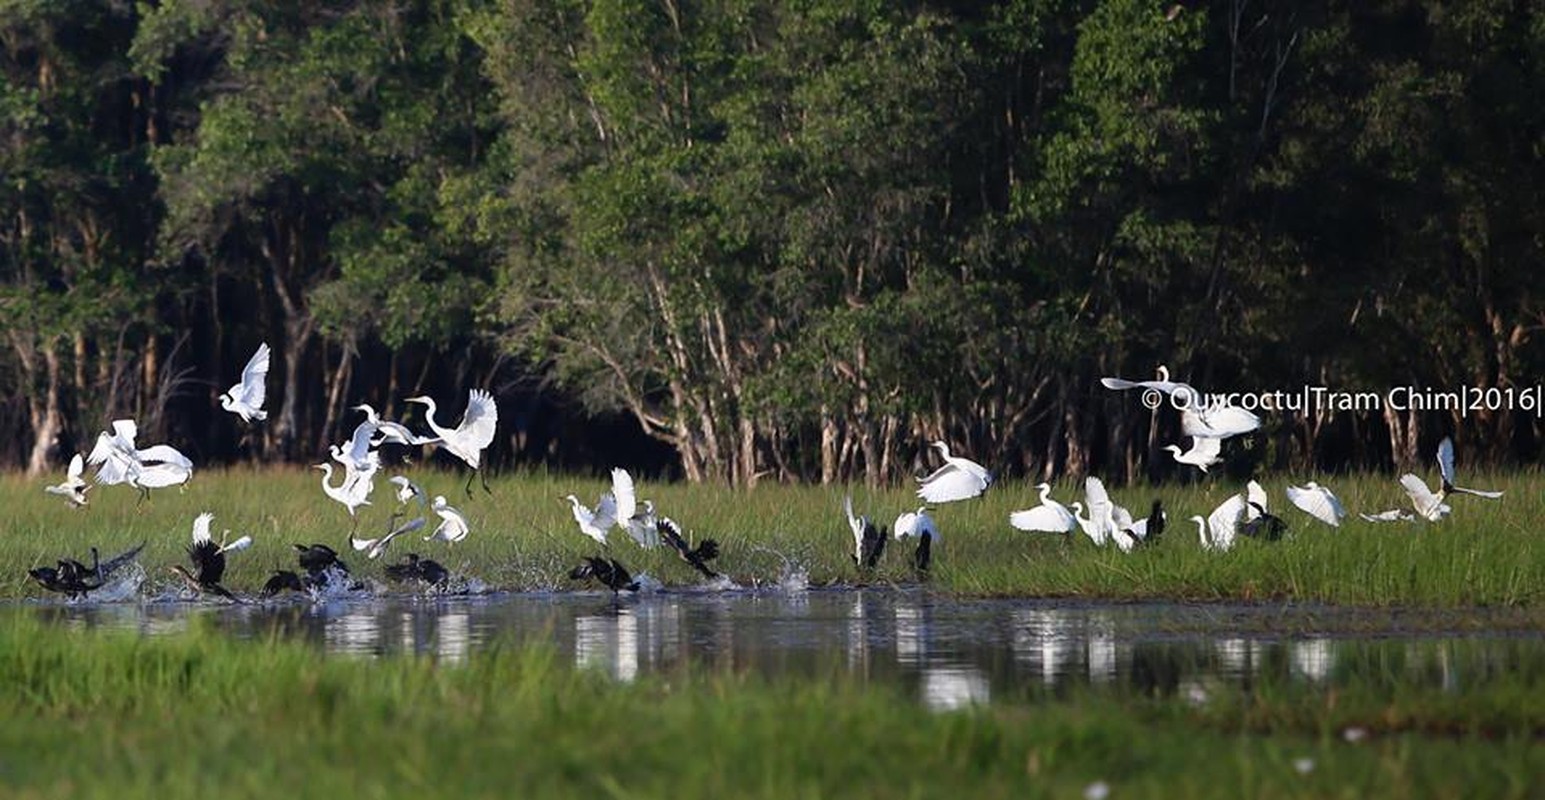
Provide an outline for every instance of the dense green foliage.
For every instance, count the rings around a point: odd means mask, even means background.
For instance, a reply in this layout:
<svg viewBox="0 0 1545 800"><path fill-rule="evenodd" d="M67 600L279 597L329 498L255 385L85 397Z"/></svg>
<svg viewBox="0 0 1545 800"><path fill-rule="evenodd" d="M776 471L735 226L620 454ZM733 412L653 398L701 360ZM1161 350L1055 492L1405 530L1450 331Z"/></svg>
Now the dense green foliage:
<svg viewBox="0 0 1545 800"><path fill-rule="evenodd" d="M1290 537L1280 542L1241 541L1227 554L1202 551L1190 514L1206 515L1236 489L1225 485L1116 491L1113 500L1140 513L1155 495L1165 500L1169 527L1158 544L1128 554L1094 547L1081 533L1072 538L1016 531L1006 522L1010 512L1039 502L1032 488L1008 481L981 499L933 509L942 537L928 581L936 589L979 595L1088 597L1110 599L1281 600L1435 608L1508 607L1518 615L1488 624L1538 628L1545 610L1545 554L1536 520L1545 515L1545 494L1539 474L1477 477L1509 494L1500 502L1457 497L1455 515L1441 523L1367 523L1353 517L1334 530L1286 505L1280 480L1264 479L1275 509L1290 525ZM93 545L106 557L147 541L141 561L152 578L145 594L158 597L181 585L165 568L183 562L194 516L214 512L214 530L254 536L253 548L230 556L226 586L251 597L276 568L296 568L292 543L322 542L341 550L359 575L382 581L382 566L348 550L350 518L341 506L321 495L316 471L236 470L201 474L184 493L159 492L141 507L125 487L102 488L87 511L73 509L22 478L0 478L0 502L7 510L6 536L0 538L0 597L44 596L25 571L69 555L86 560ZM912 584L911 541L893 541L878 572L861 576L850 561L854 543L841 510L845 487L763 486L751 491L645 481L640 490L696 539L714 537L723 547L715 566L745 587L777 585L792 567L817 586L863 582ZM461 480L453 474L418 474L430 493L444 493L469 519L471 535L455 545L401 537L382 561L393 562L413 550L496 589L579 589L565 575L599 547L576 527L563 496L573 492L591 503L604 487L600 482L542 474L495 479L493 496L459 497ZM666 548L643 551L620 531L612 531L611 554L632 571L644 571L673 587L697 585L703 579ZM1404 507L1410 502L1388 477L1362 477L1333 484L1352 512ZM854 491L855 508L886 526L917 502L906 490L859 490ZM381 536L395 503L380 490L375 504L360 510L360 537ZM1054 496L1070 503L1081 490L1062 484ZM1445 616L1433 618L1439 627L1457 624Z"/></svg>
<svg viewBox="0 0 1545 800"><path fill-rule="evenodd" d="M12 614L0 628L0 708L8 723L0 731L0 786L20 797L306 796L339 792L359 797L627 795L637 797L1078 797L1100 782L1116 797L1526 797L1540 769L1541 664L1459 684L1454 690L1412 689L1398 681L1399 668L1337 692L1269 681L1198 706L1178 697L1146 696L1120 688L1055 694L1034 689L989 708L933 714L899 691L836 675L827 681L767 681L751 675L691 671L622 684L562 668L549 652L497 648L456 666L414 656L375 663L329 656L294 641L240 642L200 628L161 639L71 631ZM1356 726L1372 736L1350 744L1341 733Z"/></svg>
<svg viewBox="0 0 1545 800"><path fill-rule="evenodd" d="M137 415L148 439L169 439L205 460L236 456L234 422L213 403L261 339L275 346L269 421L254 455L304 461L340 436L348 404L366 399L394 413L407 392L492 387L506 410L496 462L620 460L634 453L616 422L662 446L685 478L751 485L760 478L891 481L918 465L920 441L940 437L1006 473L1162 474L1176 425L1098 387L1099 375L1147 376L1160 361L1204 388L1384 390L1397 385L1525 389L1545 371L1536 336L1545 314L1533 290L1545 226L1545 17L1531 4L1435 0L1161 3L1150 0L1008 0L986 4L725 0L336 0L303 4L232 0L100 4L0 0L0 395L1 460L36 470L86 445L111 417ZM1457 429L1465 455L1495 461L1535 457L1543 437L1535 411L1410 412L1388 409L1272 413L1245 465L1383 466L1424 462L1437 435Z"/></svg>

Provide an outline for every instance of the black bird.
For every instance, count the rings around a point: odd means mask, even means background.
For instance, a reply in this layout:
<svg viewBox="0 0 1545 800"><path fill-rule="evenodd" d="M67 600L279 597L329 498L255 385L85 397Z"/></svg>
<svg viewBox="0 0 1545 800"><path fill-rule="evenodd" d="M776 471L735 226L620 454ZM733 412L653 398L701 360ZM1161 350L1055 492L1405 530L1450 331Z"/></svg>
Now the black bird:
<svg viewBox="0 0 1545 800"><path fill-rule="evenodd" d="M28 571L30 577L47 590L65 594L73 599L84 597L88 592L100 588L115 571L135 559L144 546L144 542L105 562L100 561L97 548L91 548L92 566L88 568L81 562L72 558L59 559L54 567L40 567Z"/></svg>
<svg viewBox="0 0 1545 800"><path fill-rule="evenodd" d="M707 566L706 562L713 560L719 555L719 544L713 539L705 539L694 549L689 546L683 535L679 525L669 518L663 516L657 520L656 527L663 541L675 550L681 559L696 569L708 579L718 578L718 574Z"/></svg>
<svg viewBox="0 0 1545 800"><path fill-rule="evenodd" d="M221 585L226 565L226 558L219 545L208 538L187 547L187 552L190 560L194 567L193 573L180 565L172 565L169 569L179 575L190 588L199 594L208 593L235 600L234 596Z"/></svg>
<svg viewBox="0 0 1545 800"><path fill-rule="evenodd" d="M934 537L932 533L924 532L918 536L918 543L913 554L913 564L915 571L921 574L927 574L931 564L931 548Z"/></svg>
<svg viewBox="0 0 1545 800"><path fill-rule="evenodd" d="M296 550L299 564L307 573L309 577L325 581L325 572L332 567L348 575L349 570L346 564L342 562L335 550L324 544L315 543L310 545L293 544L292 547Z"/></svg>
<svg viewBox="0 0 1545 800"><path fill-rule="evenodd" d="M100 588L101 582L90 583L87 576L94 575L94 570L90 570L78 561L69 558L57 560L55 567L38 567L28 571L29 576L46 590L67 595L71 599L83 598L89 591Z"/></svg>
<svg viewBox="0 0 1545 800"><path fill-rule="evenodd" d="M289 590L303 593L307 591L307 587L304 581L297 573L287 570L275 570L272 576L265 584L260 594L265 597L271 597L285 590Z"/></svg>
<svg viewBox="0 0 1545 800"><path fill-rule="evenodd" d="M421 558L415 553L408 553L403 562L385 567L385 577L398 582L419 581L433 587L443 587L448 581L450 574L448 570L437 562L430 559Z"/></svg>
<svg viewBox="0 0 1545 800"><path fill-rule="evenodd" d="M588 557L568 574L571 580L585 580L593 578L613 591L614 595L623 590L637 592L640 585L635 581L623 565L614 559L598 557Z"/></svg>
<svg viewBox="0 0 1545 800"><path fill-rule="evenodd" d="M1143 520L1127 531L1133 536L1139 545L1156 543L1164 531L1166 523L1166 516L1160 499L1153 499L1150 514Z"/></svg>
<svg viewBox="0 0 1545 800"><path fill-rule="evenodd" d="M1249 506L1258 512L1259 516L1244 521L1240 528L1240 533L1245 536L1261 538L1270 541L1279 541L1287 530L1287 524L1280 518L1267 512L1260 504L1250 501Z"/></svg>

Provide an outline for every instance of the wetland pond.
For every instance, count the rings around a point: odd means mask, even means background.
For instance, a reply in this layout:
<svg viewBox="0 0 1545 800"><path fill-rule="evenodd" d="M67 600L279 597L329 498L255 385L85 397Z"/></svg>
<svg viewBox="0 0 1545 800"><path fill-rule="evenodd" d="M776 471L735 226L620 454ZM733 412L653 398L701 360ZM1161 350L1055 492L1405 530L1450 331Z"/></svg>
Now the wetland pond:
<svg viewBox="0 0 1545 800"><path fill-rule="evenodd" d="M473 596L391 596L237 605L155 601L108 603L23 602L11 605L11 613L30 614L65 628L134 631L151 637L186 630L196 622L240 639L297 638L336 654L380 659L415 652L453 663L496 644L541 644L578 668L599 670L619 681L683 670L751 672L767 676L815 679L846 673L866 683L892 683L930 707L941 709L1088 690L1200 699L1217 690L1250 692L1257 685L1297 682L1324 688L1417 685L1456 691L1495 675L1545 667L1545 634L1523 627L1476 625L1475 612L1352 608L1299 604L1118 603L1082 600L956 598L914 588L653 592L614 601L608 592L499 593Z"/></svg>

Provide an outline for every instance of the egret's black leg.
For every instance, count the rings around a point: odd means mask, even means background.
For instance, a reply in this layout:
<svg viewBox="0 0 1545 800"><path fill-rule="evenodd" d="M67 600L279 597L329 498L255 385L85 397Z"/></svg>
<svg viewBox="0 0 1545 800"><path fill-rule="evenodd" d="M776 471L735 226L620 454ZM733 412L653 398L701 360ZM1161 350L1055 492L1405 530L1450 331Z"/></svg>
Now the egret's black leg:
<svg viewBox="0 0 1545 800"><path fill-rule="evenodd" d="M468 498L472 497L472 493L471 489L473 480L476 470L469 472L466 484L465 483L464 489L465 493Z"/></svg>
<svg viewBox="0 0 1545 800"><path fill-rule="evenodd" d="M482 488L487 494L491 496L491 490L487 481L486 474L479 467L476 471L480 479Z"/></svg>

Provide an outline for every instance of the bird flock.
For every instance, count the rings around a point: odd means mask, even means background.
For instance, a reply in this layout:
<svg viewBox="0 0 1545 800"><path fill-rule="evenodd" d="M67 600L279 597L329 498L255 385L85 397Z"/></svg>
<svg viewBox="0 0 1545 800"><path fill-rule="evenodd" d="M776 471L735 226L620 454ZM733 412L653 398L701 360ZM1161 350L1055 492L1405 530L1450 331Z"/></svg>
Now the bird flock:
<svg viewBox="0 0 1545 800"><path fill-rule="evenodd" d="M472 389L461 420L452 428L437 421L437 401L423 394L404 401L423 405L430 434L418 434L400 422L385 419L368 403L351 407L364 415L345 442L328 447L329 459L319 462L321 494L343 506L350 518L349 548L371 562L384 556L396 538L429 530L420 540L455 545L472 534L468 518L442 495L432 497L406 474L388 477L396 504L383 533L370 538L359 535L359 508L370 505L386 445L411 449L433 444L469 467L464 493L470 501L475 476L490 495L481 457L495 436L499 412L490 392ZM599 550L568 572L572 580L598 583L616 594L637 591L651 580L631 573L612 550L612 532L619 531L641 551L665 546L709 582L724 579L711 565L719 557L719 543L710 537L694 543L677 522L661 514L652 500L640 498L637 483L625 468L610 471L610 486L589 507L575 494L565 496L578 532ZM917 540L908 560L919 577L927 576L943 540L929 507L981 497L994 483L994 474L976 461L954 454L945 441L932 441L942 464L917 482L918 508L900 512L889 529L855 510L851 494L843 499L843 512L852 540L851 561L862 574L878 569L890 538ZM89 455L72 455L63 482L43 487L75 508L87 508L93 487L126 484L137 490L142 504L152 490L188 484L195 468L190 459L168 443L139 448L136 421L120 418L99 434ZM1059 503L1049 482L1036 485L1038 504L1008 514L1012 529L1068 536L1079 530L1095 545L1128 553L1159 540L1169 521L1162 501L1154 498L1141 518L1115 501L1099 477L1084 478L1082 500ZM1226 405L1206 406L1194 386L1171 380L1167 367L1159 366L1156 380L1101 379L1111 391L1138 389L1179 400L1181 430L1190 445L1166 445L1176 462L1204 472L1221 461L1225 441L1259 429L1262 420L1250 411ZM1205 515L1191 515L1202 549L1227 552L1241 536L1274 542L1286 534L1289 524L1274 512L1266 489L1254 479ZM168 566L194 595L239 600L223 583L227 556L252 546L251 535L213 537L214 513L205 511L194 518L186 551L189 564ZM1457 486L1453 442L1446 437L1437 448L1439 483L1436 492L1412 472L1398 479L1412 506L1359 514L1369 522L1441 521L1453 512L1447 501L1461 494L1497 500L1503 492ZM261 591L265 597L292 590L317 596L362 588L337 551L324 543L293 544L299 571L276 569ZM90 567L69 556L28 572L37 585L72 599L85 597L138 557L144 543L103 563L93 547ZM219 397L222 408L237 416L247 435L263 421L270 352L266 342L251 356L238 382ZM1288 503L1323 524L1338 528L1349 512L1329 487L1312 481L1284 488ZM386 578L435 590L448 586L450 571L432 559L411 551L385 569ZM90 482L85 475L87 465L96 468Z"/></svg>

